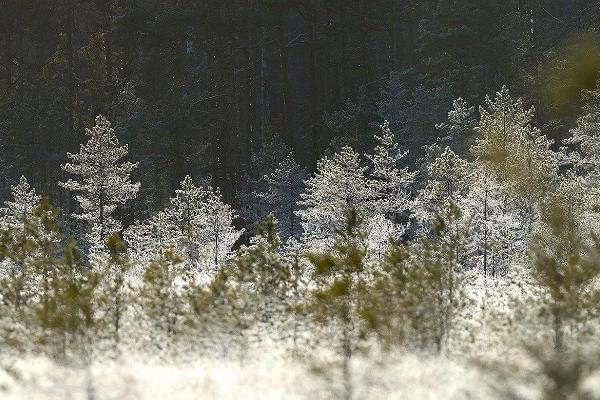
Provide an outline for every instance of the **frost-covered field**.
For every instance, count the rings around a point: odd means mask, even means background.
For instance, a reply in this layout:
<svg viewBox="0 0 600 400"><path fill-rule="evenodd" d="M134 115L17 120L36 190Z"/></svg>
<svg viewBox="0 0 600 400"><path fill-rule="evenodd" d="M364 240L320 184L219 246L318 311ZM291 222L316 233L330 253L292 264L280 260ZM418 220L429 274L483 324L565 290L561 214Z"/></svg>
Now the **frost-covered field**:
<svg viewBox="0 0 600 400"><path fill-rule="evenodd" d="M1 377L2 399L96 399L100 400L169 399L291 399L334 399L339 388L336 381L312 370L304 363L285 360L254 358L243 363L200 359L195 362L182 364L153 362L125 358L121 360L93 364L89 369L70 368L58 365L44 358L33 357L17 361L10 366L10 372L3 371ZM353 366L356 398L387 399L475 399L494 398L494 392L485 384L480 371L475 367L445 358L420 358L414 355L391 356L386 360L356 360Z"/></svg>
<svg viewBox="0 0 600 400"><path fill-rule="evenodd" d="M169 347L154 351L156 338L144 333L148 328L137 324L135 315L131 314L123 326L122 356L116 357L101 341L94 346L92 361L86 364L82 355L69 358L67 363L31 353L6 353L0 363L0 398L20 400L33 399L105 400L150 399L258 399L345 399L340 355L331 350L327 328L322 331L313 326L302 335L296 352L291 351L289 341L281 340L262 324L245 333L246 342L227 341L225 336L216 337L212 346L202 348L202 338L191 336L169 342ZM528 348L525 338L538 343L550 342L551 331L542 317L517 311L535 306L539 296L520 274L512 274L500 280L485 279L476 274L469 282L465 295L470 304L455 319L455 326L441 354L430 351L416 352L405 349L385 350L375 341L367 341L349 362L353 399L552 399L544 391L554 387L555 371L563 371L578 388L571 390L579 397L559 397L566 399L597 399L600 394L600 375L595 362L585 365L586 359L595 357L595 335L587 336L583 355L575 350L562 360L553 360L551 347L539 347L540 353ZM574 370L580 375L569 375Z"/></svg>
<svg viewBox="0 0 600 400"><path fill-rule="evenodd" d="M224 400L333 399L341 397L341 383L334 374L316 369L309 363L299 360L271 358L266 350L262 356L257 355L244 361L230 361L202 358L192 362L166 362L158 360L125 357L120 359L93 363L89 368L67 367L41 357L30 357L11 362L4 361L0 379L0 395L1 399L28 400L88 399L105 400L213 399ZM539 377L539 364L523 359L508 368L496 368L489 365L483 366L476 358L468 360L463 357L427 356L412 354L389 354L368 359L356 357L352 364L354 399L504 399L546 399L542 391L552 384ZM600 393L600 376L596 371L581 382L581 389L576 399L596 399Z"/></svg>

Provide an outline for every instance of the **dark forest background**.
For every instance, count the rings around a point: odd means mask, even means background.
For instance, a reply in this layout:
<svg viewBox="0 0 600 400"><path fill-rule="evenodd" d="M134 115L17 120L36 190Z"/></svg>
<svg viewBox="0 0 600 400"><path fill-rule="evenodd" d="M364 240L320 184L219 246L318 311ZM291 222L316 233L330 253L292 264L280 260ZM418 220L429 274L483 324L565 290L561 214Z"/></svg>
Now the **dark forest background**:
<svg viewBox="0 0 600 400"><path fill-rule="evenodd" d="M85 141L84 128L92 126L94 117L101 112L115 125L121 142L129 143L130 159L141 163L133 178L143 184L137 199L120 212L125 222L144 217L163 206L186 174L221 188L227 202L242 210L260 178L273 169L289 149L300 163L312 169L320 155L347 143L360 150L370 147L376 125L387 118L399 140L410 152L409 162L418 163L422 145L436 141L436 124L444 121L453 99L461 97L474 106L505 84L537 110L538 126L551 138L561 138L573 124L582 88L593 87L598 63L590 51L600 22L600 2L587 0L288 0L1 0L0 7L0 139L2 162L0 189L4 195L23 173L35 188L68 213L75 207L71 195L56 184L66 178L59 165Z"/></svg>

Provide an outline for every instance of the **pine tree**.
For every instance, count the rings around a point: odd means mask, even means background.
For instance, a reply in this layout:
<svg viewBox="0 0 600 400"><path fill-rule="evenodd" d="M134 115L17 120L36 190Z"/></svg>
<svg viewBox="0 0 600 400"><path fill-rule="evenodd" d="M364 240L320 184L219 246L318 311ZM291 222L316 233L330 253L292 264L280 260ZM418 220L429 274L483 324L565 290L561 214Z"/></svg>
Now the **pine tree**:
<svg viewBox="0 0 600 400"><path fill-rule="evenodd" d="M585 238L591 233L582 229L577 203L568 184L551 193L544 205L542 222L532 241L531 252L533 264L532 274L537 285L549 296L544 299L543 309L551 318L554 348L558 352L565 350L565 335L567 326L574 326L579 321L587 322L595 311L600 294L594 283L600 274L600 239L592 233L591 241ZM571 333L576 334L578 329L571 329Z"/></svg>
<svg viewBox="0 0 600 400"><path fill-rule="evenodd" d="M131 264L125 249L125 244L116 232L109 236L106 243L109 254L103 269L100 273L101 305L105 318L105 323L108 328L111 343L116 356L120 354L120 349L123 327L126 316L126 312L131 302L131 293L129 284L128 275Z"/></svg>
<svg viewBox="0 0 600 400"><path fill-rule="evenodd" d="M587 205L583 211L587 216L586 220L589 227L596 230L600 228L600 105L600 87L593 91L584 91L583 96L584 102L581 115L577 121L577 127L570 130L571 135L565 142L574 148L568 155L568 160L573 166L574 174L570 179L579 181L581 199Z"/></svg>
<svg viewBox="0 0 600 400"><path fill-rule="evenodd" d="M0 209L0 226L3 228L18 229L23 229L25 221L32 216L33 210L40 202L41 198L29 184L25 176L21 176L17 185L11 187L11 194L14 199L5 201L4 207Z"/></svg>
<svg viewBox="0 0 600 400"><path fill-rule="evenodd" d="M552 142L540 133L539 129L531 125L534 109L524 110L521 98L513 99L507 88L503 87L496 95L494 99L486 97L485 106L480 107L480 120L476 128L477 136L471 150L475 157L478 166L499 182L508 186L512 199L517 200L524 218L524 224L530 227L538 212L540 202L557 181L558 157L550 148Z"/></svg>
<svg viewBox="0 0 600 400"><path fill-rule="evenodd" d="M58 211L46 202L42 202L30 211L30 215L25 218L22 223L15 224L13 228L3 228L0 232L0 255L5 256L4 269L0 282L0 297L5 305L10 307L13 312L20 316L24 312L26 307L32 300L43 298L48 294L48 277L58 263L55 256L55 245L60 240L59 229L57 222Z"/></svg>
<svg viewBox="0 0 600 400"><path fill-rule="evenodd" d="M469 232L469 228L456 222L462 219L460 211L454 204L450 203L448 208L433 216L430 235L420 237L412 243L395 243L390 246L384 259L376 270L373 277L360 292L357 304L362 329L367 333L375 333L384 347L394 347L399 345L420 350L434 349L439 352L446 348L454 330L456 318L467 305L465 293L465 239Z"/></svg>
<svg viewBox="0 0 600 400"><path fill-rule="evenodd" d="M460 157L447 146L438 156L431 157L429 162L425 165L426 172L425 187L420 190L412 206L413 217L422 225L431 221L434 215L440 212L444 212L448 207L452 203L460 207L469 191L471 184L471 168L468 161Z"/></svg>
<svg viewBox="0 0 600 400"><path fill-rule="evenodd" d="M95 121L95 126L91 129L86 129L86 134L89 138L88 142L80 147L80 153L74 154L68 153L68 158L72 161L61 166L65 171L74 175L78 176L78 180L70 179L66 182L59 183L62 187L75 193L75 198L79 204L82 211L73 215L76 219L86 221L88 228L87 239L92 248L102 248L105 240L111 233L122 230L121 223L112 216L117 207L121 206L126 202L135 198L139 188L139 183L130 183L130 173L137 168L137 163L125 162L121 160L129 153L127 145L121 146L115 133L108 120L100 114Z"/></svg>
<svg viewBox="0 0 600 400"><path fill-rule="evenodd" d="M475 242L477 257L477 267L483 272L484 276L494 276L507 273L511 264L519 256L524 254L525 248L525 234L519 212L510 200L506 186L501 184L481 170L475 170L472 176L471 188L465 200L463 209L471 214L472 229L472 238Z"/></svg>
<svg viewBox="0 0 600 400"><path fill-rule="evenodd" d="M179 233L172 229L170 221L165 211L160 211L146 221L137 221L129 227L123 232L123 236L126 243L129 256L134 262L133 270L131 274L137 281L141 282L145 268L154 260L159 257L163 249L167 248L175 243L175 235Z"/></svg>
<svg viewBox="0 0 600 400"><path fill-rule="evenodd" d="M223 268L223 273L227 275L227 284L230 290L222 292L230 294L222 299L228 302L231 312L237 313L236 321L244 321L252 328L257 340L262 341L266 339L265 335L270 335L279 340L287 334L283 329L291 308L290 300L292 266L280 253L280 240L276 231L276 222L272 216L268 216L266 220L257 229L258 235L252 239L251 245L240 248L230 265Z"/></svg>
<svg viewBox="0 0 600 400"><path fill-rule="evenodd" d="M577 121L577 127L570 130L571 137L566 140L566 143L575 146L575 152L572 156L572 160L577 171L581 174L596 182L600 179L600 88L592 91L584 91L582 96L584 100L581 114Z"/></svg>
<svg viewBox="0 0 600 400"><path fill-rule="evenodd" d="M87 268L83 268L81 255L77 249L74 240L69 240L63 251L63 256L60 261L59 267L51 270L47 282L47 291L45 297L33 306L33 321L39 328L40 341L51 355L62 360L71 356L80 357L88 363L92 344L96 337L100 323L98 319L98 299L97 292L100 279L98 273Z"/></svg>
<svg viewBox="0 0 600 400"><path fill-rule="evenodd" d="M265 202L277 220L279 232L283 240L285 240L291 237L298 239L302 232L301 223L296 212L298 208L298 203L301 199L301 195L305 188L304 181L307 177L307 171L298 164L293 157L292 153L289 153L285 159L280 163L274 171L264 177L267 184L267 190L259 195Z"/></svg>
<svg viewBox="0 0 600 400"><path fill-rule="evenodd" d="M230 205L224 203L219 189L214 189L209 186L206 191L201 210L204 216L204 223L207 234L206 252L208 253L209 260L206 264L206 269L210 270L211 277L216 270L218 266L225 262L231 254L232 247L242 234L244 230L238 230L232 225L237 215Z"/></svg>
<svg viewBox="0 0 600 400"><path fill-rule="evenodd" d="M180 184L180 188L175 191L175 196L170 199L169 206L145 221L136 223L127 229L124 236L134 257L137 262L145 265L160 258L165 248L175 248L185 260L188 271L198 271L202 256L201 248L207 239L202 206L206 192L193 184L191 177L186 176Z"/></svg>
<svg viewBox="0 0 600 400"><path fill-rule="evenodd" d="M41 200L41 198L29 184L24 176L20 177L19 184L11 187L11 191L13 199L5 201L4 206L0 210L0 229L5 236L4 245L6 253L6 258L3 262L3 273L10 270L23 268L27 264L33 264L47 246L52 246L59 240L58 229L55 219L57 211Z"/></svg>
<svg viewBox="0 0 600 400"><path fill-rule="evenodd" d="M200 273L209 278L213 275L217 266L226 261L231 252L233 246L243 232L232 225L236 215L232 208L223 202L219 191L210 187L206 188L198 187L193 184L191 177L186 176L170 201L169 206L144 222L134 224L126 230L124 236L130 247L132 255L139 263L147 265L148 261L157 259L161 254L164 248L175 248L183 259L188 271L194 273Z"/></svg>
<svg viewBox="0 0 600 400"><path fill-rule="evenodd" d="M358 347L360 336L356 324L356 297L365 281L366 265L365 261L366 251L360 218L354 209L350 209L346 214L346 222L344 226L337 229L334 243L328 251L308 254L308 258L314 268L313 279L315 288L309 300L308 307L318 322L332 324L337 327L333 347L341 356L344 388L342 398L349 400L353 397L352 373L350 362Z"/></svg>
<svg viewBox="0 0 600 400"><path fill-rule="evenodd" d="M317 246L326 245L334 235L335 231L344 225L345 217L349 209L355 209L358 214L367 218L372 212L371 201L374 197L374 192L371 184L365 175L367 168L360 160L360 156L351 148L346 146L331 157L325 157L318 161L316 173L306 181L306 192L302 194L300 204L303 208L297 212L302 222L305 238L310 245Z"/></svg>
<svg viewBox="0 0 600 400"><path fill-rule="evenodd" d="M244 357L253 341L263 342L271 339L280 340L286 337L286 323L293 304L290 295L294 289L291 263L280 254L280 241L276 231L276 222L271 215L257 229L258 234L251 239L250 245L241 247L228 265L222 265L210 282L193 286L189 296L191 309L190 323L210 348L214 346L221 347L225 354L231 355L231 345L239 345L240 357Z"/></svg>
<svg viewBox="0 0 600 400"><path fill-rule="evenodd" d="M381 127L381 135L376 135L375 137L377 144L372 155L367 153L366 157L371 161L372 165L370 175L373 180L375 195L375 206L378 213L384 216L396 226L396 236L400 236L404 232L404 227L400 223L402 214L409 208L410 198L409 187L414 181L416 172L409 172L407 168L400 169L399 162L409 153L401 151L389 127L389 123L386 120Z"/></svg>
<svg viewBox="0 0 600 400"><path fill-rule="evenodd" d="M186 289L189 282L189 273L185 269L181 259L175 251L166 248L149 266L144 273L142 286L138 292L145 316L153 334L151 338L155 346L161 350L169 348L175 337L182 330L185 302L182 294Z"/></svg>
<svg viewBox="0 0 600 400"><path fill-rule="evenodd" d="M460 98L453 100L453 108L448 112L446 121L436 125L436 129L442 131L446 134L438 139L438 143L448 145L460 154L464 156L471 144L472 138L472 132L477 122L475 114L475 107L469 105L466 101Z"/></svg>

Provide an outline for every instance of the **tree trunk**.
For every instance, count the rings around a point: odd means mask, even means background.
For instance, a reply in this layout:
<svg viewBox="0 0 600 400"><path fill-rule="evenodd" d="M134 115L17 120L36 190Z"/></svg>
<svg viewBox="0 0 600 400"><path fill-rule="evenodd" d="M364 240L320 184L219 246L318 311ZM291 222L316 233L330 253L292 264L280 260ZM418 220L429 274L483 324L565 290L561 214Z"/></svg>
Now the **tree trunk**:
<svg viewBox="0 0 600 400"><path fill-rule="evenodd" d="M101 16L102 22L101 20L103 35L104 52L105 60L105 69L106 79L109 83L113 81L113 71L112 50L110 34L111 27L110 14L110 7L109 0L101 0L99 4L100 8Z"/></svg>
<svg viewBox="0 0 600 400"><path fill-rule="evenodd" d="M319 153L317 138L318 138L318 112L317 71L316 48L316 17L313 5L311 0L305 0L307 15L307 20L309 60L309 74L310 118L309 137L307 141L307 147L311 149L308 159L311 164L314 162L316 157Z"/></svg>
<svg viewBox="0 0 600 400"><path fill-rule="evenodd" d="M557 353L562 352L563 348L563 338L562 319L560 309L560 300L555 300L554 308L553 312L554 316L553 326L554 332L554 340L555 350Z"/></svg>
<svg viewBox="0 0 600 400"><path fill-rule="evenodd" d="M73 0L66 0L66 18L65 22L66 44L67 76L66 88L67 96L67 130L71 139L74 134L75 95L74 57L73 32L75 16Z"/></svg>
<svg viewBox="0 0 600 400"><path fill-rule="evenodd" d="M343 353L342 366L343 382L344 386L343 399L346 400L351 400L353 396L353 390L351 368L350 362L351 362L352 353L351 338L350 339L351 331L351 327L350 316L346 314L343 328L342 349Z"/></svg>
<svg viewBox="0 0 600 400"><path fill-rule="evenodd" d="M8 23L6 23L5 30L5 77L6 85L5 89L8 96L12 93L12 67L13 63L12 44L11 28Z"/></svg>
<svg viewBox="0 0 600 400"><path fill-rule="evenodd" d="M281 84L281 98L282 114L281 129L284 141L287 144L293 148L293 139L291 125L291 87L289 77L288 59L287 50L287 45L285 41L285 18L283 8L280 8L277 13L277 26L278 53Z"/></svg>
<svg viewBox="0 0 600 400"><path fill-rule="evenodd" d="M483 262L484 276L487 276L488 250L488 226L487 221L488 223L488 189L485 190L484 203L484 247Z"/></svg>

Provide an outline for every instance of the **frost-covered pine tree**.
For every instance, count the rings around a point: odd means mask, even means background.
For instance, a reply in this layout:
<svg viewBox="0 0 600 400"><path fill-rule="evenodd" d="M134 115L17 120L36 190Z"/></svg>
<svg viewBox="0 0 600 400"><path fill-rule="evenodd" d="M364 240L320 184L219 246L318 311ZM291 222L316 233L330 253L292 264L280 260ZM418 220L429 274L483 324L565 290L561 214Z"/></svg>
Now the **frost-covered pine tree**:
<svg viewBox="0 0 600 400"><path fill-rule="evenodd" d="M477 121L475 114L475 107L469 105L463 98L454 99L452 109L448 112L447 121L436 125L436 129L442 131L446 134L439 138L438 142L448 145L455 149L460 154L464 154L470 145L470 135L476 125Z"/></svg>
<svg viewBox="0 0 600 400"><path fill-rule="evenodd" d="M71 161L61 166L65 171L78 177L59 184L63 187L75 193L75 197L82 211L72 215L77 219L86 222L88 229L87 239L92 248L99 248L104 246L104 241L111 233L122 230L121 223L112 216L116 208L122 205L127 201L135 198L141 184L130 182L130 174L137 167L137 163L126 162L122 160L128 153L127 145L121 146L115 133L109 121L100 114L95 120L95 127L86 130L86 134L89 138L87 142L81 146L79 153L75 154L67 153L68 157Z"/></svg>
<svg viewBox="0 0 600 400"><path fill-rule="evenodd" d="M525 248L523 228L518 211L510 201L506 187L498 182L483 171L478 169L473 172L471 186L463 206L466 212L470 213L472 228L472 239L475 243L475 248L478 269L486 276L494 276L507 273L511 264L519 256L524 254Z"/></svg>
<svg viewBox="0 0 600 400"><path fill-rule="evenodd" d="M130 259L134 261L132 267L129 272L130 277L138 284L141 283L145 269L153 262L159 259L163 251L168 249L173 246L175 233L164 210L156 213L156 214L144 221L137 221L128 227L123 233L124 240L127 244L127 249Z"/></svg>
<svg viewBox="0 0 600 400"><path fill-rule="evenodd" d="M531 123L534 113L534 108L524 109L521 98L513 99L507 87L503 87L494 98L486 97L485 105L480 108L480 120L475 129L477 136L471 150L479 167L483 169L500 183L506 183L510 188L514 198L520 202L526 223L530 224L534 218L540 202L556 182L558 166L558 157L550 148L551 142L535 127Z"/></svg>
<svg viewBox="0 0 600 400"><path fill-rule="evenodd" d="M576 194L570 182L564 180L555 191L549 194L543 208L541 222L531 241L532 273L535 282L545 293L540 299L543 306L541 315L546 317L553 330L555 351L559 352L564 349L568 336L575 340L584 331L583 326L593 318L600 293L597 283L600 272L600 241L594 233L582 227L581 222L583 222Z"/></svg>
<svg viewBox="0 0 600 400"><path fill-rule="evenodd" d="M595 91L583 91L584 102L581 114L577 121L577 127L570 130L571 135L565 142L573 147L573 151L568 154L568 160L572 164L574 172L570 179L579 181L575 187L579 187L580 200L585 204L583 211L586 215L587 225L594 230L600 228L600 215L597 210L600 209L600 86Z"/></svg>
<svg viewBox="0 0 600 400"><path fill-rule="evenodd" d="M414 149L407 157L411 163L415 162L423 155L420 150L424 146L432 143L435 131L435 124L440 122L446 117L447 106L451 101L450 92L443 86L428 88L422 85L417 86L413 91L406 88L412 86L411 82L414 78L405 72L392 72L385 88L381 94L382 101L378 103L378 114L384 119L389 121L392 131L399 136L401 145Z"/></svg>
<svg viewBox="0 0 600 400"><path fill-rule="evenodd" d="M396 233L399 237L403 232L405 226L401 224L400 216L409 208L410 202L409 186L414 182L416 172L409 172L407 168L400 168L399 165L402 159L407 155L408 151L401 151L389 127L389 123L386 121L380 126L381 134L375 136L376 144L373 154L367 154L366 157L371 161L372 165L370 174L373 181L375 196L375 205L378 213L384 216L396 226Z"/></svg>
<svg viewBox="0 0 600 400"><path fill-rule="evenodd" d="M583 91L583 97L584 101L581 114L577 120L577 127L570 130L571 137L566 140L566 143L574 146L575 150L572 154L572 161L578 172L595 183L600 182L600 87L593 91Z"/></svg>
<svg viewBox="0 0 600 400"><path fill-rule="evenodd" d="M41 198L29 184L25 176L21 176L17 185L11 186L11 193L13 200L9 200L5 201L4 206L0 210L0 227L3 229L23 229L26 219L31 218L34 209L40 202Z"/></svg>
<svg viewBox="0 0 600 400"><path fill-rule="evenodd" d="M1 269L3 274L14 267L21 267L25 257L25 249L20 249L28 239L26 229L27 222L32 220L34 209L40 204L41 196L37 195L24 176L21 176L18 184L11 186L11 190L12 200L5 200L4 207L0 208L0 229L11 236L10 242L16 244L15 248L19 254L15 254L15 257L9 257L2 261Z"/></svg>
<svg viewBox="0 0 600 400"><path fill-rule="evenodd" d="M190 176L186 176L182 181L174 196L170 201L169 206L144 222L136 223L126 230L124 236L128 244L133 257L138 263L145 265L160 258L166 249L171 249L177 252L183 259L187 271L193 273L201 273L207 276L212 275L216 266L224 262L231 253L231 248L243 232L234 228L233 221L237 216L231 207L223 202L219 191L211 188L204 188L195 186Z"/></svg>
<svg viewBox="0 0 600 400"><path fill-rule="evenodd" d="M348 210L353 209L365 218L374 212L371 201L375 197L372 185L365 175L367 168L361 161L359 154L346 145L337 153L330 157L325 156L318 161L316 173L306 181L306 191L302 195L300 205L304 208L296 212L302 222L306 242L311 247L320 248L330 243L336 230L343 226Z"/></svg>
<svg viewBox="0 0 600 400"><path fill-rule="evenodd" d="M209 186L206 191L201 210L204 216L204 223L207 234L206 252L210 255L205 265L207 269L210 268L214 274L219 265L226 261L230 254L233 246L243 232L243 230L238 230L232 225L237 215L231 206L222 201L222 197L219 188L214 189Z"/></svg>
<svg viewBox="0 0 600 400"><path fill-rule="evenodd" d="M208 239L207 234L204 230L205 224L203 212L203 202L206 194L204 188L195 186L189 174L181 181L180 188L175 191L175 195L170 201L170 206L164 211L166 215L167 229L171 229L172 245L185 256L189 270L197 270L202 259L202 248Z"/></svg>
<svg viewBox="0 0 600 400"><path fill-rule="evenodd" d="M7 235L8 242L4 245L12 248L14 254L3 262L4 268L19 266L31 260L26 259L39 255L39 249L51 246L58 241L58 229L54 221L57 211L47 204L41 201L41 198L30 185L25 177L21 176L18 184L11 186L12 200L4 201L4 207L0 208L0 232Z"/></svg>
<svg viewBox="0 0 600 400"><path fill-rule="evenodd" d="M468 194L472 179L471 174L471 167L468 161L460 157L447 146L438 156L431 159L425 167L425 185L419 192L412 206L412 216L421 224L426 224L432 220L433 216L446 210L451 203L455 204L460 208L464 202L465 196Z"/></svg>
<svg viewBox="0 0 600 400"><path fill-rule="evenodd" d="M279 164L275 170L264 178L267 184L267 189L264 193L260 193L260 196L269 207L278 222L277 226L281 237L284 240L291 237L299 238L302 233L302 227L297 214L298 204L305 187L304 181L308 174L305 168L301 167L295 160L291 152L285 159Z"/></svg>
<svg viewBox="0 0 600 400"><path fill-rule="evenodd" d="M268 199L264 198L261 194L270 191L269 184L265 178L270 174L284 161L291 150L277 133L267 132L262 139L262 142L258 148L252 150L250 164L246 172L242 183L236 189L237 207L243 220L248 228L244 233L247 238L253 235L253 226L258 226L271 211L272 206L268 204Z"/></svg>

